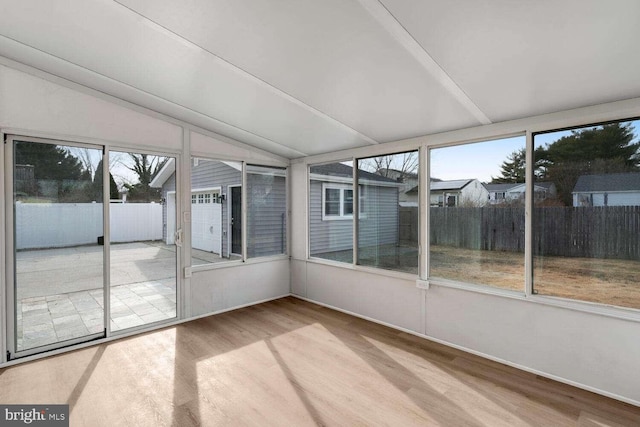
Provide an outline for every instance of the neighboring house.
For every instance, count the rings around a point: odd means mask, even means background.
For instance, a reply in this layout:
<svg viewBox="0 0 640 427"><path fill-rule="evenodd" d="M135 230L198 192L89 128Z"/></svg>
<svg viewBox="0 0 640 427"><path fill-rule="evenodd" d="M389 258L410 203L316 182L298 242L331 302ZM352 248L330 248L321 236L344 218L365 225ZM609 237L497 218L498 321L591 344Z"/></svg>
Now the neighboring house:
<svg viewBox="0 0 640 427"><path fill-rule="evenodd" d="M419 175L415 173L397 170L397 169L386 168L384 169L378 170L377 174L394 180L399 183L403 183L403 187L400 190L399 198L401 206L418 206L413 204L411 195L407 194L411 189L419 185Z"/></svg>
<svg viewBox="0 0 640 427"><path fill-rule="evenodd" d="M242 172L241 163L206 160L194 158L192 165L191 219L192 235L192 248L217 254L223 257L228 257L232 254L241 254L242 246L242 240L240 224L241 210L241 192ZM167 244L173 244L175 240L176 222L175 164L174 159L170 159L151 182L151 187L162 189L163 207L163 238Z"/></svg>
<svg viewBox="0 0 640 427"><path fill-rule="evenodd" d="M573 198L573 206L640 206L640 173L614 173L612 174L605 174L583 175L579 177L572 192Z"/></svg>
<svg viewBox="0 0 640 427"><path fill-rule="evenodd" d="M310 169L310 210L309 214L311 242L310 254L318 254L353 249L353 167L339 163L313 166ZM364 247L382 244L398 244L399 194L403 185L392 179L364 171L359 171L359 184L360 211L359 216L360 246Z"/></svg>
<svg viewBox="0 0 640 427"><path fill-rule="evenodd" d="M242 253L242 163L193 158L191 177L191 234L192 248L220 255L225 258ZM252 257L286 252L286 171L249 165L247 169L247 256ZM167 244L174 244L176 227L175 170L174 159L170 159L149 185L156 188L162 188L163 206L163 237Z"/></svg>
<svg viewBox="0 0 640 427"><path fill-rule="evenodd" d="M478 206L482 206L486 204L488 197L488 193L484 186L476 179L466 179L442 181L432 179L430 183L430 206L435 207ZM417 205L419 200L418 185L407 192L408 197L408 201Z"/></svg>
<svg viewBox="0 0 640 427"><path fill-rule="evenodd" d="M524 201L525 187L525 183L508 183L504 184L483 184L489 193L488 200L491 205L511 203L515 201ZM542 200L555 197L556 195L556 188L554 183L550 182L538 182L534 184L535 200Z"/></svg>

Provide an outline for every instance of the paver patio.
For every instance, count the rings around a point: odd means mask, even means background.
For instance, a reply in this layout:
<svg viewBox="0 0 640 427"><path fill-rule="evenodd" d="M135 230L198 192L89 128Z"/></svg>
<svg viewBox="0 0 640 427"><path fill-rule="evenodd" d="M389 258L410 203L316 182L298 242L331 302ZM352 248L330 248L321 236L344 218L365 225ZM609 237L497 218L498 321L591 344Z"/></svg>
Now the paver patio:
<svg viewBox="0 0 640 427"><path fill-rule="evenodd" d="M23 350L93 334L104 330L104 307L102 281L103 246L90 246L17 252L16 263L18 282L16 312L17 349ZM175 251L173 247L153 242L138 242L111 246L111 293L110 328L115 331L176 317L176 274Z"/></svg>

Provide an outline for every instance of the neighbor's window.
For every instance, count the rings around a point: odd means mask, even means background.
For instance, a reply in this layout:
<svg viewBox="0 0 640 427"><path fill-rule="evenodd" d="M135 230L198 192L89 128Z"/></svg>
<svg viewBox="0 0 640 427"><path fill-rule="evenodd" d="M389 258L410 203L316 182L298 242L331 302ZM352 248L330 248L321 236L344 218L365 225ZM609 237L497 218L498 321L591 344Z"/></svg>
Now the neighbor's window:
<svg viewBox="0 0 640 427"><path fill-rule="evenodd" d="M433 149L430 153L430 266L429 277L445 279L474 284L524 291L525 209L524 203L525 161L525 137L518 137Z"/></svg>
<svg viewBox="0 0 640 427"><path fill-rule="evenodd" d="M533 213L534 276L534 293L625 307L640 308L640 287L637 282L640 275L640 147L639 137L640 120L588 126L576 129L547 132L534 135L534 174L537 202L539 193L545 196L542 203L537 203Z"/></svg>
<svg viewBox="0 0 640 427"><path fill-rule="evenodd" d="M358 219L358 264L386 269L401 271L418 274L418 263L419 183L418 175L419 163L418 150L402 153L361 159L357 160L358 172L358 184L360 196L360 207Z"/></svg>
<svg viewBox="0 0 640 427"><path fill-rule="evenodd" d="M238 162L222 161L203 158L191 157L191 247L191 265L198 265L208 264L241 259L242 249L242 223L241 219L242 205L241 193L242 175L242 164Z"/></svg>
<svg viewBox="0 0 640 427"><path fill-rule="evenodd" d="M287 185L286 180L287 172L285 168L281 168L251 165L247 165L247 254L249 258L282 254L287 253L286 238L287 210Z"/></svg>
<svg viewBox="0 0 640 427"><path fill-rule="evenodd" d="M310 192L309 207L309 221L310 255L314 257L349 263L353 263L353 161L348 161L309 166L309 188Z"/></svg>
<svg viewBox="0 0 640 427"><path fill-rule="evenodd" d="M353 218L353 186L347 185L324 183L323 188L324 201L323 202L323 220L342 219L346 219L348 220Z"/></svg>

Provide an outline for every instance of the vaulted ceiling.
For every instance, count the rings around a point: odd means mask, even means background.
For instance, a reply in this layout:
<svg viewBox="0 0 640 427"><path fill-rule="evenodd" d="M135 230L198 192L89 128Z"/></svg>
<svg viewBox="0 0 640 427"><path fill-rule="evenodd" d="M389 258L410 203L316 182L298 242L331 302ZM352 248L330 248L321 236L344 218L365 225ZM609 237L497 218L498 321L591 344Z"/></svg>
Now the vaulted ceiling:
<svg viewBox="0 0 640 427"><path fill-rule="evenodd" d="M7 0L0 2L0 55L269 151L292 158L367 145L640 96L640 58L637 44L640 39L640 2L636 0L555 0L525 1L503 0L128 0Z"/></svg>

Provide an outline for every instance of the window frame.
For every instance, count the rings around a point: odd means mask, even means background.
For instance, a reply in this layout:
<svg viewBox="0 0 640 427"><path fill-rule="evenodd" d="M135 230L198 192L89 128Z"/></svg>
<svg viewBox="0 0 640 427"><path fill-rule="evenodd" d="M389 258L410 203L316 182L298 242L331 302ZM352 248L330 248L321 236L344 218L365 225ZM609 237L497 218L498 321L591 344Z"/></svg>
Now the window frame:
<svg viewBox="0 0 640 427"><path fill-rule="evenodd" d="M345 191L353 191L353 185L347 184L322 182L322 221L346 220L350 220L354 219L353 209L351 214L344 214L345 200ZM326 214L326 189L333 189L340 190L340 206L339 208L340 214L336 215ZM358 187L358 203L360 208L359 215L360 218L366 219L366 213L364 210L364 202L367 196L366 186L361 184ZM356 198L352 197L351 202L354 207L357 199Z"/></svg>

